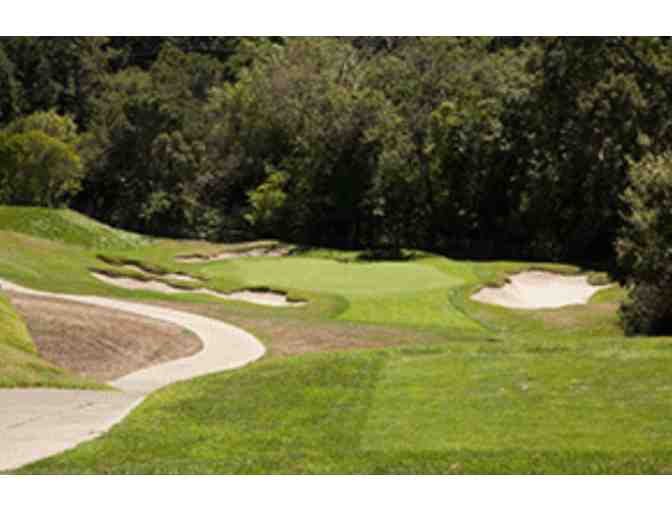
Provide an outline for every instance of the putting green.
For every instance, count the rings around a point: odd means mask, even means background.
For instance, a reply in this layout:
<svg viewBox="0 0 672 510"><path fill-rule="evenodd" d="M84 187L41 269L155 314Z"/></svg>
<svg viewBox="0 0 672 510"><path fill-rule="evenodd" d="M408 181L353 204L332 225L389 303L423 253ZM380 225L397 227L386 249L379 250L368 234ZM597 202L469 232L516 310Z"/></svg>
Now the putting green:
<svg viewBox="0 0 672 510"><path fill-rule="evenodd" d="M450 275L431 266L423 264L408 262L344 263L331 260L296 257L276 259L237 259L214 264L203 271L209 277L234 275L251 286L267 286L314 291L348 296L365 296L397 294L452 287L463 284L465 280L456 275Z"/></svg>

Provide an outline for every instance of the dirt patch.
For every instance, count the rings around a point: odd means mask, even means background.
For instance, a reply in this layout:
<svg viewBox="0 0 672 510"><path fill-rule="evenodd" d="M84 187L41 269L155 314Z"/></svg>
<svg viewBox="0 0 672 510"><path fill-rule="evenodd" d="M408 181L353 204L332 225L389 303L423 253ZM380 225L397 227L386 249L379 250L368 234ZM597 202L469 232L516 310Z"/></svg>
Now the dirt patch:
<svg viewBox="0 0 672 510"><path fill-rule="evenodd" d="M137 315L102 307L80 304L53 298L38 297L15 293L9 293L11 301L25 321L41 356L54 364L99 382L110 381L143 368L192 355L202 349L202 343L196 335L175 325Z"/></svg>
<svg viewBox="0 0 672 510"><path fill-rule="evenodd" d="M244 290L227 293L219 292L204 288L188 289L175 287L163 282L152 280L147 281L126 277L109 276L109 275L97 272L91 272L92 276L101 281L108 284L132 290L146 290L170 294L185 293L194 293L207 295L222 299L229 300L243 301L255 304L268 306L289 307L305 306L306 302L302 301L292 301L288 300L286 295L278 292L249 290Z"/></svg>
<svg viewBox="0 0 672 510"><path fill-rule="evenodd" d="M148 304L159 305L181 311L194 313L233 324L250 332L264 341L267 346L269 355L273 357L284 357L316 352L329 352L413 345L433 345L456 341L460 342L483 341L481 336L470 336L461 331L443 334L412 329L324 320L307 320L284 317L272 317L240 313L214 304L148 301Z"/></svg>
<svg viewBox="0 0 672 510"><path fill-rule="evenodd" d="M472 295L472 299L480 302L518 309L530 309L557 308L569 305L586 304L595 293L611 285L594 286L589 283L587 275L574 275L570 276L541 271L528 271L511 276L506 284L500 287L486 287Z"/></svg>
<svg viewBox="0 0 672 510"><path fill-rule="evenodd" d="M176 260L183 263L199 263L248 257L279 257L289 255L291 249L287 247L273 248L254 248L249 250L239 251L227 251L212 255L195 254L189 255L177 256Z"/></svg>

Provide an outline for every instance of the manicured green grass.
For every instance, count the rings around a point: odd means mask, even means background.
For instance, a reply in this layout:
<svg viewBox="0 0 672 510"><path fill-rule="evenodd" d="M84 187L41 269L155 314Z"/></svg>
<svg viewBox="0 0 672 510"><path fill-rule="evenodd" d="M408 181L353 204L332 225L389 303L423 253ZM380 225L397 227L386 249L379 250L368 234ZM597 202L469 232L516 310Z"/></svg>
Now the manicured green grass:
<svg viewBox="0 0 672 510"><path fill-rule="evenodd" d="M214 265L203 271L206 275L216 276L223 272L232 274L251 285L265 285L309 290L317 292L325 292L347 296L377 296L422 291L459 285L465 281L458 275L448 275L429 266L409 262L341 263L333 261L299 257L289 257L276 260L264 258L256 259L237 259Z"/></svg>
<svg viewBox="0 0 672 510"><path fill-rule="evenodd" d="M360 262L357 253L310 249L288 258L245 258L184 265L175 259L178 254L217 253L232 248L205 243L156 240L127 249L97 249L34 238L11 232L0 232L0 276L32 287L64 292L80 292L170 303L175 307L208 302L207 314L246 327L274 350L274 339L310 343L312 338L351 337L385 347L385 334L398 346L405 335L410 339L404 346L266 359L245 368L170 386L156 393L106 436L21 470L29 473L672 473L672 380L667 369L672 362L671 338L624 338L616 309L625 292L617 286L597 293L588 305L548 310L512 310L471 301L470 295L482 285L501 284L509 274L532 268L575 274L577 267L512 261L484 262L458 261L419 252L407 262ZM268 287L310 300L306 308L274 309L186 294L172 295L131 291L106 286L88 275L90 266L125 273L119 264L134 262L156 273L181 272L202 278L207 287L222 290L250 287Z"/></svg>
<svg viewBox="0 0 672 510"><path fill-rule="evenodd" d="M493 346L455 345L316 355L262 362L235 372L219 374L172 386L155 394L126 420L104 437L20 471L27 473L566 473L652 473L669 471L672 464L672 421L668 419L672 385L667 372L672 350L646 343L629 343L586 355L570 349L549 352Z"/></svg>
<svg viewBox="0 0 672 510"><path fill-rule="evenodd" d="M103 386L86 380L57 367L47 362L40 357L25 325L12 306L6 296L0 294L0 388L41 387L74 388L103 388Z"/></svg>

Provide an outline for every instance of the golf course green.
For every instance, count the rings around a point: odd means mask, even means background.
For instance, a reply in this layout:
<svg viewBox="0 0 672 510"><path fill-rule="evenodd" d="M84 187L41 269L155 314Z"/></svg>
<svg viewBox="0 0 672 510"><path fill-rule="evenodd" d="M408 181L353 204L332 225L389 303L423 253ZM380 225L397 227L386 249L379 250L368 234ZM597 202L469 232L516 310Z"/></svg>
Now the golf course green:
<svg viewBox="0 0 672 510"><path fill-rule="evenodd" d="M203 314L240 327L257 336L269 349L265 358L244 368L177 383L156 392L105 435L66 452L21 468L20 473L200 474L205 473L453 473L664 473L672 471L672 380L667 369L672 361L671 338L624 337L616 311L625 291L616 285L598 292L585 304L552 309L517 310L476 302L469 297L485 285L501 285L508 275L530 269L570 274L583 271L575 266L508 261L472 262L415 251L406 261L360 261L355 253L302 248L285 257L244 257L186 263L179 256L241 250L241 246L146 238L106 227L72 211L0 207L0 277L30 288L68 294L89 294L146 302ZM7 299L0 296L0 387L96 388L96 384L40 360L25 327ZM268 307L188 292L196 287L225 292L248 289L270 289L307 302L303 307ZM93 270L143 281L154 280L181 287L185 292L170 294L108 285L91 276ZM174 281L175 274L193 277L193 281ZM261 241L242 248L268 245L274 241Z"/></svg>

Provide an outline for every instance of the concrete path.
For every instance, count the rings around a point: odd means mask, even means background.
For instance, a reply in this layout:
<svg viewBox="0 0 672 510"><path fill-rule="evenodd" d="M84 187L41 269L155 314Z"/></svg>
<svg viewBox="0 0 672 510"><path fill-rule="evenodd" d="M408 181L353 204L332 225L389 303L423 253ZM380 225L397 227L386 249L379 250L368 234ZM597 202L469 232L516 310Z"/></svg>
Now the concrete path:
<svg viewBox="0 0 672 510"><path fill-rule="evenodd" d="M42 389L0 390L0 470L8 470L63 451L100 435L122 419L150 393L168 384L206 374L240 367L262 357L266 349L254 336L238 328L213 319L154 306L94 296L80 296L42 292L24 288L0 279L0 287L5 290L107 307L177 324L197 334L203 343L203 349L193 356L146 368L113 381L110 385L122 391L112 392Z"/></svg>

